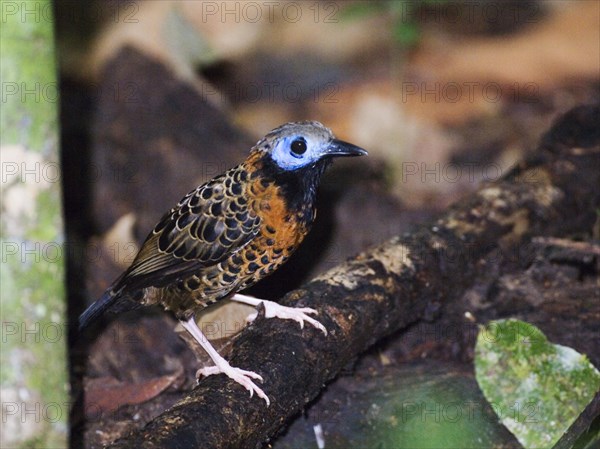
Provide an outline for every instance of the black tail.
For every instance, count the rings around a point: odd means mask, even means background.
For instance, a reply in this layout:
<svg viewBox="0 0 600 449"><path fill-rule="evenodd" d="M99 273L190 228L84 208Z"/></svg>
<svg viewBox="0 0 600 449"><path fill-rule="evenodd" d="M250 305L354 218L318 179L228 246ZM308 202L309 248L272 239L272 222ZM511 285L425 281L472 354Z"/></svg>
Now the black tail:
<svg viewBox="0 0 600 449"><path fill-rule="evenodd" d="M120 296L118 291L116 292L109 288L102 296L91 305L80 315L79 320L78 329L80 333L94 321L106 312L110 308L114 305Z"/></svg>

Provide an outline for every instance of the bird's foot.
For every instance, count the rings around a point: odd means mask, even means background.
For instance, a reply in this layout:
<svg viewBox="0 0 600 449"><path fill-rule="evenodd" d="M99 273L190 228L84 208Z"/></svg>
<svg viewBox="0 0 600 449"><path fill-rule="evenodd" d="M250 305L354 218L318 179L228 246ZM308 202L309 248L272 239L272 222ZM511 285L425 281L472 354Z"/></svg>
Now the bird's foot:
<svg viewBox="0 0 600 449"><path fill-rule="evenodd" d="M256 306L257 304L263 303L265 310L265 318L271 318L290 319L299 323L302 329L305 321L309 323L327 335L327 330L320 322L308 315L311 314L319 314L316 310L308 307L302 308L298 308L283 306L272 301L264 300L247 296L245 295L237 294L232 297L233 300ZM258 312L250 314L246 319L246 321L251 322L257 318Z"/></svg>
<svg viewBox="0 0 600 449"><path fill-rule="evenodd" d="M251 398L255 392L261 398L265 400L269 407L270 401L267 395L251 379L263 381L262 377L257 373L233 367L222 357L218 353L198 327L192 315L189 319L180 321L182 325L204 349L216 365L215 366L207 367L197 370L196 377L213 375L221 373L225 374L231 379L249 390Z"/></svg>
<svg viewBox="0 0 600 449"><path fill-rule="evenodd" d="M261 383L263 380L262 376L252 371L245 370L231 366L227 361L224 360L217 365L202 368L197 371L196 376L198 379L202 376L208 376L222 373L227 375L231 379L241 385L249 391L251 398L255 392L260 398L265 400L268 406L270 405L270 401L268 397L261 388L260 388L251 380L254 379L259 380Z"/></svg>

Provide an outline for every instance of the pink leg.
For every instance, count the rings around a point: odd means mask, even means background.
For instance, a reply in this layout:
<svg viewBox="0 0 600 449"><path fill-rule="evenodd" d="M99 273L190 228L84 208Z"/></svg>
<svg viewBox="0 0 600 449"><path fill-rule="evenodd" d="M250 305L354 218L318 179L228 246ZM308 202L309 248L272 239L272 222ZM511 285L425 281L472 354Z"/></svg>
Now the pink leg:
<svg viewBox="0 0 600 449"><path fill-rule="evenodd" d="M231 299L231 300L255 306L257 306L261 303L263 303L265 308L265 318L271 318L276 317L282 319L291 319L297 321L302 329L304 325L304 321L306 321L323 332L327 336L327 330L321 323L308 315L309 314L318 314L318 312L311 308L296 308L283 306L274 302L260 299L245 295L239 294L235 294ZM257 313L253 313L247 317L247 321L251 322L257 317Z"/></svg>
<svg viewBox="0 0 600 449"><path fill-rule="evenodd" d="M263 380L261 376L255 372L243 370L239 368L233 367L222 357L221 357L198 327L193 316L187 321L180 321L182 325L202 347L208 354L216 366L201 368L196 375L202 375L206 376L223 373L247 389L252 397L255 391L259 397L265 400L269 407L270 401L267 395L251 379Z"/></svg>

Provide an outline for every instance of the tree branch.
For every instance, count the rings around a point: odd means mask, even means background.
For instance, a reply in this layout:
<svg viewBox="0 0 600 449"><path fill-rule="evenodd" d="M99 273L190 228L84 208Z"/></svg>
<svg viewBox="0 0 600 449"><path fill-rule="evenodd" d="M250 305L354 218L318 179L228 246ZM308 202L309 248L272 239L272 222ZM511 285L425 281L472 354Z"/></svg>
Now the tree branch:
<svg viewBox="0 0 600 449"><path fill-rule="evenodd" d="M474 279L477 261L498 246L515 247L524 243L533 235L556 236L589 230L597 218L596 211L600 206L600 136L597 128L600 118L599 107L582 107L571 111L560 119L542 140L534 160L515 170L499 182L488 185L452 207L437 221L410 234L395 238L329 271L298 290L288 293L281 302L287 305L306 306L319 310L319 319L329 331L328 337L311 327L301 330L293 323L277 320L258 319L241 333L234 343L230 360L233 365L256 371L264 377L263 388L273 402L269 408L258 398L249 399L247 391L224 376L212 376L205 379L181 401L148 424L144 429L114 443L111 447L227 448L256 447L277 433L289 418L300 412L343 367L381 338L431 314L443 303L456 298Z"/></svg>

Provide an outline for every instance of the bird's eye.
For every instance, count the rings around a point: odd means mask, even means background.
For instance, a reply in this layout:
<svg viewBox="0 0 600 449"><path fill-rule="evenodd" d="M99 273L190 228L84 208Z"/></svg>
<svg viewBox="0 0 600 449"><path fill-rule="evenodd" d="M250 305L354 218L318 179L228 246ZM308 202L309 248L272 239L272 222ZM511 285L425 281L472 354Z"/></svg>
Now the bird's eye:
<svg viewBox="0 0 600 449"><path fill-rule="evenodd" d="M305 153L307 149L307 145L305 140L301 138L294 140L291 144L291 149L293 153L297 155L301 155Z"/></svg>

